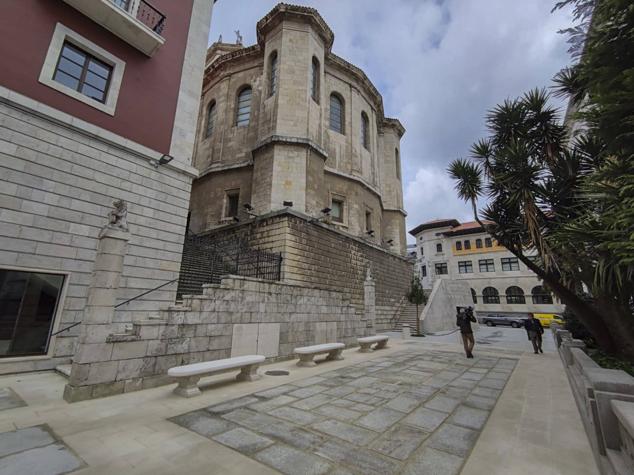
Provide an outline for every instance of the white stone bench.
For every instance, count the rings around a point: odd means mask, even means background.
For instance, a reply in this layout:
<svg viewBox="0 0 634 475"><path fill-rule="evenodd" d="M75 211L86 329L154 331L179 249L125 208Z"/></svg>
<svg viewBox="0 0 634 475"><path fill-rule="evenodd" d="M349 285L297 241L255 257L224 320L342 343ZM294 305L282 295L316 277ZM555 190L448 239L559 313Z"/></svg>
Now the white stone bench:
<svg viewBox="0 0 634 475"><path fill-rule="evenodd" d="M239 381L253 381L260 378L257 372L259 365L265 361L265 357L261 355L247 355L230 358L186 365L170 368L168 371L168 376L178 379L178 386L174 389L174 393L184 397L193 397L201 394L198 383L202 376L216 374L226 372L240 367L241 371L236 378Z"/></svg>
<svg viewBox="0 0 634 475"><path fill-rule="evenodd" d="M373 349L382 349L387 347L387 343L389 339L389 335L377 335L373 336L369 336L356 339L360 346L359 352L363 352L363 353L372 351L372 345L375 344L377 345Z"/></svg>
<svg viewBox="0 0 634 475"><path fill-rule="evenodd" d="M328 353L327 360L344 360L341 354L345 346L343 343L327 343L325 344L320 344L311 346L295 348L293 352L299 356L299 361L297 362L297 366L304 367L309 367L316 366L316 364L313 360L313 356Z"/></svg>

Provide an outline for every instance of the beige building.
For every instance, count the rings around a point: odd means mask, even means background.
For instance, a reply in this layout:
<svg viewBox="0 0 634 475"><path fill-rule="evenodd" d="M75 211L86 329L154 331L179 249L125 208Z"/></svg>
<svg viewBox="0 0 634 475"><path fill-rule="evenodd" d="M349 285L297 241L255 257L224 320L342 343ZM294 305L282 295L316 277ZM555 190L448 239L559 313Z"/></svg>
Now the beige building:
<svg viewBox="0 0 634 475"><path fill-rule="evenodd" d="M332 53L334 34L315 9L280 4L257 23L257 44L245 47L240 44L215 43L208 50L194 162L200 173L192 188L190 228L195 233L248 219L247 209L258 216L288 207L295 211L324 221L338 230L399 254L405 255L406 241L401 179L400 142L404 129L398 120L384 117L382 97L363 71Z"/></svg>
<svg viewBox="0 0 634 475"><path fill-rule="evenodd" d="M530 313L562 313L563 307L550 293L545 290L537 276L522 263L507 249L485 232L477 222L461 223L454 219L442 219L424 223L411 230L410 234L416 238L416 258L415 273L420 276L423 288L432 289L436 281L443 279L468 282L475 309L480 315L497 313L518 315Z"/></svg>

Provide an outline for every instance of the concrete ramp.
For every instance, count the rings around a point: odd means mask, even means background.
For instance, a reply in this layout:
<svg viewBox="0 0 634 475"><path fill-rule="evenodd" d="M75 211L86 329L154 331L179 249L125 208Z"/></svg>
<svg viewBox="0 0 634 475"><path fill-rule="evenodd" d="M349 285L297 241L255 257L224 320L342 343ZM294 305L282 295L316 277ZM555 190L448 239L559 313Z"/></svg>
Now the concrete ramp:
<svg viewBox="0 0 634 475"><path fill-rule="evenodd" d="M469 285L463 281L452 281L444 279L434 281L434 285L428 301L421 315L422 323L422 328L424 332L439 332L455 330L456 328L455 322L456 306L474 306Z"/></svg>

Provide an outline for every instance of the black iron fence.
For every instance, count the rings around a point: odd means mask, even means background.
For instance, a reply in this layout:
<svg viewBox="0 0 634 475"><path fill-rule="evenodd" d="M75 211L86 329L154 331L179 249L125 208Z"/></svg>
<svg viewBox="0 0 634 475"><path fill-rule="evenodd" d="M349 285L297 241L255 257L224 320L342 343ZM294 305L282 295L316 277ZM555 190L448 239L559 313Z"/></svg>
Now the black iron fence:
<svg viewBox="0 0 634 475"><path fill-rule="evenodd" d="M229 236L221 237L214 235L200 235L188 234L185 239L180 274L177 291L177 299L181 299L183 295L197 295L202 294L202 284L220 283L222 277L230 274L276 281L281 279L281 254L250 248L247 237L241 236Z"/></svg>

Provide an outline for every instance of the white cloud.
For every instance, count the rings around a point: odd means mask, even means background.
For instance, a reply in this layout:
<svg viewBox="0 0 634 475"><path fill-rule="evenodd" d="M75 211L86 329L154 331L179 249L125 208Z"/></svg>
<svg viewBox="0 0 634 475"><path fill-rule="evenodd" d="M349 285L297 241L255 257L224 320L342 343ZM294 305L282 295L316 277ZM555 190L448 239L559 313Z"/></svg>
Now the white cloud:
<svg viewBox="0 0 634 475"><path fill-rule="evenodd" d="M550 13L555 0L330 0L310 1L302 0L294 3L316 7L335 33L334 52L363 69L383 95L386 114L400 119L407 130L401 146L408 229L434 217L454 217L458 219L472 219L469 207L456 198L452 183L445 173L448 162L460 156L467 156L470 145L484 134L484 116L488 110L508 97L515 97L534 87L547 87L553 75L569 62L565 38L556 32L572 22L566 12ZM235 29L240 29L247 45L255 42L255 23L277 3L271 0L219 0L215 7L211 38L214 42L221 32L225 41L233 41Z"/></svg>

